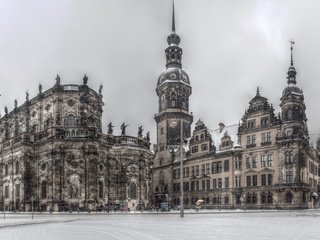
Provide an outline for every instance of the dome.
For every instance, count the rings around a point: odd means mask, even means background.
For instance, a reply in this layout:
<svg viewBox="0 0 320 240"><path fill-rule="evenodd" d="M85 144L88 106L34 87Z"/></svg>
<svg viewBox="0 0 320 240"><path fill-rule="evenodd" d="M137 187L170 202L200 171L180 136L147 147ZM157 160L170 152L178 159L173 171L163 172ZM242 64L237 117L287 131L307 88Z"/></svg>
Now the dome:
<svg viewBox="0 0 320 240"><path fill-rule="evenodd" d="M186 84L190 84L189 77L187 73L183 70L179 68L167 68L166 70L161 73L158 79L158 86L167 80L176 81L182 81L186 83Z"/></svg>
<svg viewBox="0 0 320 240"><path fill-rule="evenodd" d="M290 86L291 85L287 86L284 90L282 95L285 96L287 96L289 94L293 94L302 95L303 93L303 91L298 87L294 85Z"/></svg>

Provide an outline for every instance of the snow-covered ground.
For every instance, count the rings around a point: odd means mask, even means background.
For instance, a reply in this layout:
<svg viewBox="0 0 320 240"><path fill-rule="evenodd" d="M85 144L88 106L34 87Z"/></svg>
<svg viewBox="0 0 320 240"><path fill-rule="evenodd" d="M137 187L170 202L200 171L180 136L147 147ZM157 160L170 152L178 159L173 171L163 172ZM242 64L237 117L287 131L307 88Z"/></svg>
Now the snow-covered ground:
<svg viewBox="0 0 320 240"><path fill-rule="evenodd" d="M33 221L30 214L6 214L6 220L3 219L3 213L0 213L0 239L11 240L36 240L40 239L49 240L68 240L73 239L82 240L86 239L91 240L103 239L110 240L116 239L127 240L143 240L147 239L154 240L173 239L177 240L202 239L215 239L224 240L235 239L239 240L246 239L256 239L263 240L265 239L280 240L320 239L320 211L316 210L307 210L303 211L249 211L245 212L241 211L209 211L196 214L187 213L184 218L180 218L179 214L153 214L145 213L141 214L135 213L122 214L116 213L111 214L103 213L80 214L76 213L68 214L35 214Z"/></svg>

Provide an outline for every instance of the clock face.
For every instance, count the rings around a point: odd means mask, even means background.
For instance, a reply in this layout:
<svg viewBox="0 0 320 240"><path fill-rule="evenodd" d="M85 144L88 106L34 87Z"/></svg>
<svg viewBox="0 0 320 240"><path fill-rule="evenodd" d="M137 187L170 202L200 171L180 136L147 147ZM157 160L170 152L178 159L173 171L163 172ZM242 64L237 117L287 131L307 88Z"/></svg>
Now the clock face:
<svg viewBox="0 0 320 240"><path fill-rule="evenodd" d="M169 125L171 128L175 128L177 126L178 122L177 120L169 120Z"/></svg>

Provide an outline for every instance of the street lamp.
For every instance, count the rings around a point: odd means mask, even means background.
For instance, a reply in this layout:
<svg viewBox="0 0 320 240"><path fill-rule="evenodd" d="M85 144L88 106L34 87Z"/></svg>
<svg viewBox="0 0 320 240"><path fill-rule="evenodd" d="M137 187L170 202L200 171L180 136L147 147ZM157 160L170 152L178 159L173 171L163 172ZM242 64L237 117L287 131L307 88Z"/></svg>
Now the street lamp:
<svg viewBox="0 0 320 240"><path fill-rule="evenodd" d="M219 211L221 211L221 206L222 202L221 204L222 199L221 195L223 194L221 194L222 182L219 182L218 185L218 193L219 207Z"/></svg>
<svg viewBox="0 0 320 240"><path fill-rule="evenodd" d="M31 205L32 209L32 221L34 218L34 196L32 196L31 199L32 207Z"/></svg>
<svg viewBox="0 0 320 240"><path fill-rule="evenodd" d="M183 180L183 121L181 118L180 123L180 189L181 193L180 204L180 217L184 217L184 197Z"/></svg>

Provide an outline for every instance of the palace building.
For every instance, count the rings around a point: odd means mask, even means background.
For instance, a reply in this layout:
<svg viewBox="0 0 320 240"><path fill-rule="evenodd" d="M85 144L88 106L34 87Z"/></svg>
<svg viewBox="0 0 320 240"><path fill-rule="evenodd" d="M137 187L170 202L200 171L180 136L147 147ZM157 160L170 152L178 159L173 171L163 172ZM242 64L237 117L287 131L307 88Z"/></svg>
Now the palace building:
<svg viewBox="0 0 320 240"><path fill-rule="evenodd" d="M88 76L83 77L83 85L61 85L59 76L57 76L55 85L42 93L42 85L39 85L39 94L30 100L27 92L25 103L19 106L15 100L15 107L10 113L5 107L5 114L0 120L0 204L2 209L17 211L30 211L33 204L34 210L53 211L78 210L134 209L146 207L149 203L150 168L152 161L152 154L150 150L149 132L144 138L140 127L137 137L127 136L125 132L126 125L122 124L122 133L119 137L113 135L112 123L109 124L108 134L102 133L102 118L103 104L101 92L102 84L98 93L87 86Z"/></svg>
<svg viewBox="0 0 320 240"><path fill-rule="evenodd" d="M291 42L291 61L287 76L287 86L283 91L280 99L281 114L275 114L273 106L269 103L267 98L263 97L258 88L255 96L250 100L248 108L244 112L239 124L227 126L220 122L218 130L210 130L201 119L197 121L192 136L190 126L194 118L189 109L189 97L191 93L191 82L187 73L182 68L182 50L179 46L180 38L175 29L175 17L173 8L172 31L167 40L169 45L165 51L166 59L166 70L160 74L157 84L156 92L159 100L159 111L155 117L157 128L157 140L152 175L153 202L157 206L166 201L173 207L178 207L180 203L180 190L183 186L184 196L184 207L193 208L199 199L208 208L265 208L274 209L311 208L318 193L320 170L320 162L319 158L320 144L319 139L315 149L311 144L307 124L303 91L297 85L296 72L293 61L293 42ZM181 152L179 147L181 131L184 139L190 138L186 151ZM183 161L182 178L182 186L180 181L181 174L180 163L182 157Z"/></svg>

